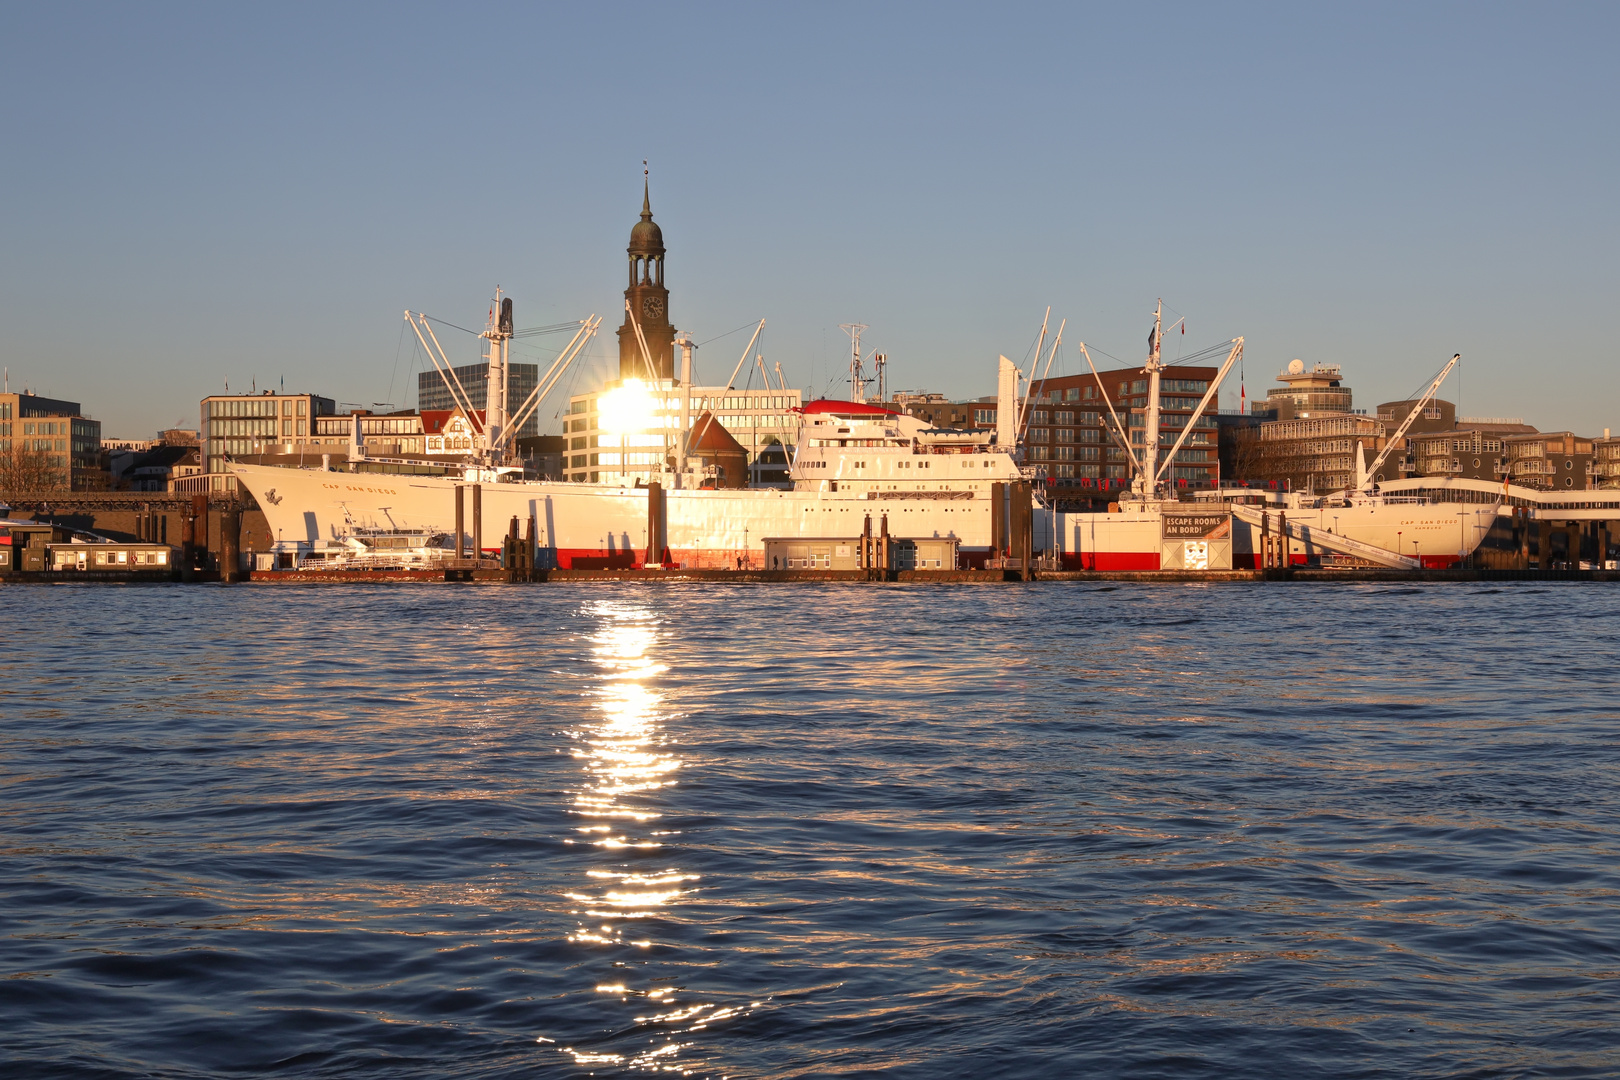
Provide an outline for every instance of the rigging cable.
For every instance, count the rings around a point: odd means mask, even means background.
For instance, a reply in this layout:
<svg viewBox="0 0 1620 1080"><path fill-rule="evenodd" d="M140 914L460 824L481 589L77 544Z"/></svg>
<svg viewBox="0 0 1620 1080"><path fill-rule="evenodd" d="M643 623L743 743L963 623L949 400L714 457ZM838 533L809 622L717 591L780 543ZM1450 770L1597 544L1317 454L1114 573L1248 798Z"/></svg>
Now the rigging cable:
<svg viewBox="0 0 1620 1080"><path fill-rule="evenodd" d="M400 329L400 339L396 346L396 354L391 372L389 388L387 396L391 400L393 396L393 387L397 371L400 352L402 351L404 337L403 337L405 326L402 321Z"/></svg>

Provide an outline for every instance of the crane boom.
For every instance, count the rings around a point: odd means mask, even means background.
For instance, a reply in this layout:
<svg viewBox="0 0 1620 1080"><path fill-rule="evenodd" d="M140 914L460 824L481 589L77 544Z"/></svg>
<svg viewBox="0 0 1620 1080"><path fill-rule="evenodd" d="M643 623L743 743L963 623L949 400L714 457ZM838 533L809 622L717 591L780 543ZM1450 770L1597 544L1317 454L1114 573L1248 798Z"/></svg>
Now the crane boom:
<svg viewBox="0 0 1620 1080"><path fill-rule="evenodd" d="M1142 467L1128 440L1127 431L1120 419L1104 387L1099 374L1084 342L1080 342L1079 348L1088 363L1098 387L1102 401L1107 407L1115 425L1110 430L1131 462L1139 471Z"/></svg>
<svg viewBox="0 0 1620 1080"><path fill-rule="evenodd" d="M1156 475L1153 479L1154 483L1169 470L1175 457L1190 434L1197 421L1204 413L1212 399L1216 399L1220 385L1232 365L1243 355L1244 337L1234 339L1228 356L1185 425L1180 436L1176 441L1160 466Z"/></svg>
<svg viewBox="0 0 1620 1080"><path fill-rule="evenodd" d="M1440 386L1450 372L1460 361L1460 353L1453 356L1430 385L1427 390L1409 412L1404 420L1368 469L1361 483L1361 490L1365 491L1374 482L1374 478L1393 450L1400 442L1416 419L1437 393Z"/></svg>

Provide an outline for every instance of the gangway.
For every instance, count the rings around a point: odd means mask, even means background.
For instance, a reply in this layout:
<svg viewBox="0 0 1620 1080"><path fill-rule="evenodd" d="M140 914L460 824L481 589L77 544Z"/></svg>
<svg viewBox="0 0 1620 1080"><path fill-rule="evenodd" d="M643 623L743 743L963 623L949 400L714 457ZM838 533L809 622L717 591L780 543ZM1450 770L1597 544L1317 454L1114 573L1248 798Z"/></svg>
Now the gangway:
<svg viewBox="0 0 1620 1080"><path fill-rule="evenodd" d="M1351 556L1384 566L1397 569L1421 569L1421 564L1419 559L1311 526L1288 518L1284 511L1271 526L1285 528L1288 536L1309 547ZM1229 507L1234 517L1258 529L1264 528L1268 511L1234 503Z"/></svg>

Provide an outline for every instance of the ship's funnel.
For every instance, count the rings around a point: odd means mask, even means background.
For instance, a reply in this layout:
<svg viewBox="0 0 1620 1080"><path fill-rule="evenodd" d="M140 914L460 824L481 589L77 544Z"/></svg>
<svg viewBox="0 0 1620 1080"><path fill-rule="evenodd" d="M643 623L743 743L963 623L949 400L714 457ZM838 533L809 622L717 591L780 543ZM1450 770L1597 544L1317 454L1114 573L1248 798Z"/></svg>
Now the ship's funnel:
<svg viewBox="0 0 1620 1080"><path fill-rule="evenodd" d="M501 333L508 336L512 334L514 325L513 316L513 303L511 297L502 298L500 316L498 328Z"/></svg>

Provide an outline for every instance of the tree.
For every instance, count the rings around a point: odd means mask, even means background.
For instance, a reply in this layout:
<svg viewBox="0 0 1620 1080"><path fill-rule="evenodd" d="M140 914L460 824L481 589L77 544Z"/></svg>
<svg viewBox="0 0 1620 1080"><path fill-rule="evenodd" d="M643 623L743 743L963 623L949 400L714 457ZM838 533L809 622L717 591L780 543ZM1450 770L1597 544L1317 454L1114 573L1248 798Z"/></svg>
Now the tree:
<svg viewBox="0 0 1620 1080"><path fill-rule="evenodd" d="M28 448L25 440L14 440L10 451L0 451L0 494L11 496L40 492L65 490L69 487L67 471L57 461L66 459L47 451Z"/></svg>

